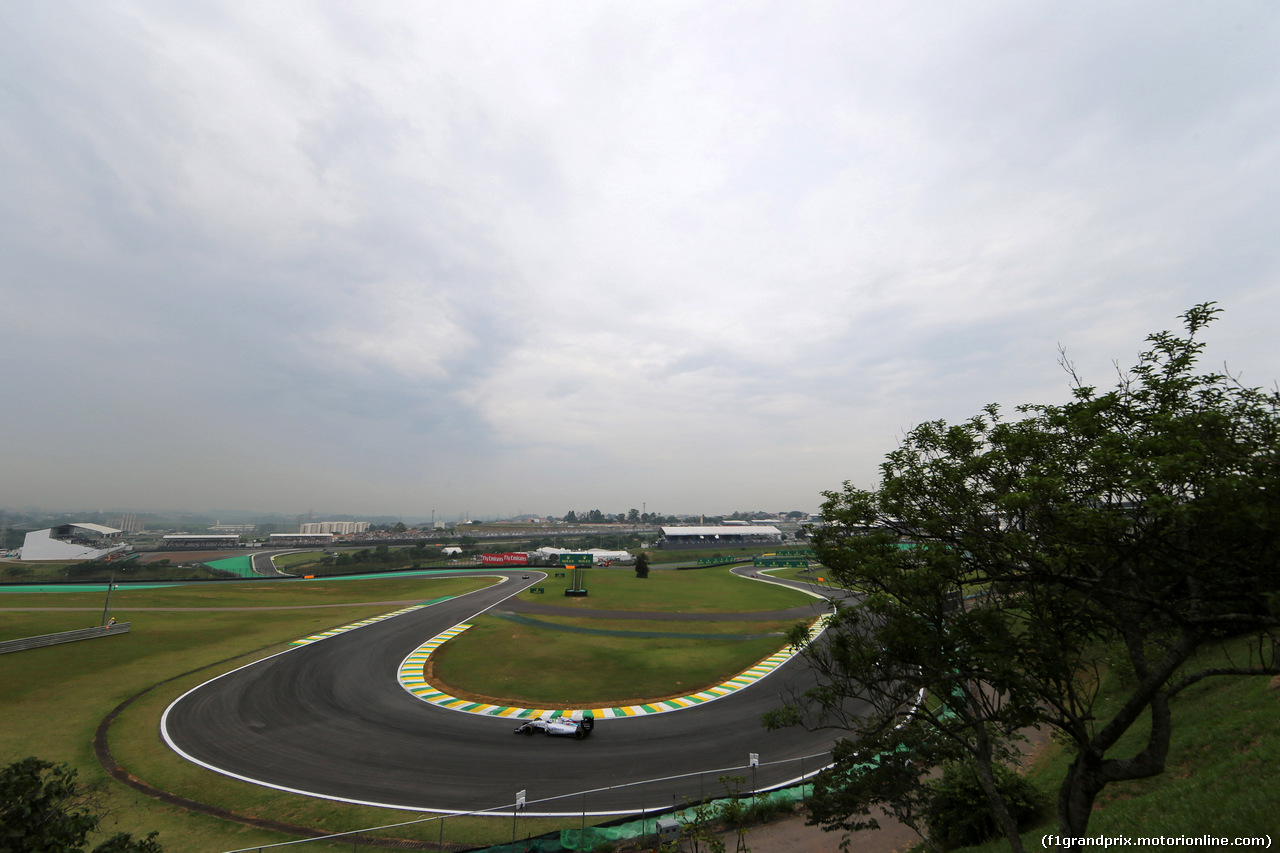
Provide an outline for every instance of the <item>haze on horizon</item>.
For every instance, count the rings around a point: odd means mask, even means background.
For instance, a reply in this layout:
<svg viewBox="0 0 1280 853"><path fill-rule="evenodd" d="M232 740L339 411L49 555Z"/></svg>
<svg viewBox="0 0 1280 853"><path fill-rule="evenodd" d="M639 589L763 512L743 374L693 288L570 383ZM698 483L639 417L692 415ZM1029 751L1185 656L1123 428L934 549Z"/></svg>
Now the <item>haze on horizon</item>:
<svg viewBox="0 0 1280 853"><path fill-rule="evenodd" d="M1276 382L1280 205L1280 6L1246 0L1215 5L1118 2L1041 6L1004 2L419 4L398 1L350 10L339 4L18 0L0 9L0 271L3 432L0 507L156 507L452 517L640 508L666 513L817 509L824 489L875 484L879 462L917 422L1069 397L1059 344L1089 383L1107 387L1153 331L1178 328L1178 313L1213 299L1226 311L1209 330L1206 368L1227 367L1255 387Z"/></svg>

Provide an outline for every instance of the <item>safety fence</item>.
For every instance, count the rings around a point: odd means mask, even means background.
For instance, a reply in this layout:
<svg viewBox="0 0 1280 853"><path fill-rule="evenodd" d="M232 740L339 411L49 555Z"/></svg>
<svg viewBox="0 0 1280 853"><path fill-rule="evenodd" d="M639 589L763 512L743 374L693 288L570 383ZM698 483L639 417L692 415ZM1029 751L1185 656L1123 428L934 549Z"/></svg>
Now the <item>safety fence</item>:
<svg viewBox="0 0 1280 853"><path fill-rule="evenodd" d="M685 833L705 823L788 811L812 792L805 780L832 763L830 751L780 761L760 762L752 755L746 764L598 788L530 801L521 790L512 801L489 809L426 816L404 822L226 852L245 853L320 844L328 849L349 843L354 852L364 847L491 853L558 853L562 851L589 851L652 839L655 847L673 827ZM494 822L490 843L470 846L445 840L447 822L467 818L491 818ZM570 824L550 833L533 836L527 830L529 818L558 817ZM782 770L789 780L766 789L756 789L756 774L764 768ZM616 802L620 793L633 796L634 807L593 809L593 800ZM619 816L605 824L587 825L588 818ZM521 821L526 823L525 835L521 835ZM572 826L574 814L578 816L578 826Z"/></svg>
<svg viewBox="0 0 1280 853"><path fill-rule="evenodd" d="M0 654L20 651L64 643L73 642L129 632L131 623L116 623L107 626L93 627L0 642Z"/></svg>

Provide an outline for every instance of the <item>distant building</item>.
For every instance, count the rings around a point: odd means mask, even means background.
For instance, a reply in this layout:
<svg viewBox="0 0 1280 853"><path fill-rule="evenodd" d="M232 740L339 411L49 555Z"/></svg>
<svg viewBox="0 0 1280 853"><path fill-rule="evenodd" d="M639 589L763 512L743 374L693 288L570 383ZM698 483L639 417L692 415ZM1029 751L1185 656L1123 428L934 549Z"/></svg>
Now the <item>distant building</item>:
<svg viewBox="0 0 1280 853"><path fill-rule="evenodd" d="M765 545L775 545L782 541L782 533L776 526L750 525L734 525L730 526L662 526L663 537L658 544L664 550L711 548L722 546L740 546L756 544Z"/></svg>
<svg viewBox="0 0 1280 853"><path fill-rule="evenodd" d="M299 534L326 534L347 535L367 532L370 526L370 522L342 521L328 521L324 522L306 523L301 524Z"/></svg>
<svg viewBox="0 0 1280 853"><path fill-rule="evenodd" d="M142 533L145 529L145 520L133 514L129 513L109 521L110 526L117 528L126 533Z"/></svg>
<svg viewBox="0 0 1280 853"><path fill-rule="evenodd" d="M241 524L225 524L220 522L208 528L209 532L228 534L232 533L237 534L251 534L255 532L257 528L256 524L249 523Z"/></svg>
<svg viewBox="0 0 1280 853"><path fill-rule="evenodd" d="M131 551L132 547L121 540L124 530L91 523L69 523L55 527L32 531L26 534L21 552L21 559L28 561L73 560L94 560L116 553Z"/></svg>
<svg viewBox="0 0 1280 853"><path fill-rule="evenodd" d="M614 551L598 548L584 549L563 549L551 547L541 547L534 553L548 557L562 557L566 554L591 554L593 564L599 564L609 562L629 562L635 560L634 556L627 551Z"/></svg>

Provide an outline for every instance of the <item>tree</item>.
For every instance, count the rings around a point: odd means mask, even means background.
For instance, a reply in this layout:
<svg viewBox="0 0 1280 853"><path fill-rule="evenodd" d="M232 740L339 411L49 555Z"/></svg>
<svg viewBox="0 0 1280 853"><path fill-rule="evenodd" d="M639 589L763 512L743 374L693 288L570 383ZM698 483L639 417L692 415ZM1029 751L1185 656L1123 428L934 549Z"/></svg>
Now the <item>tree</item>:
<svg viewBox="0 0 1280 853"><path fill-rule="evenodd" d="M946 761L953 755L952 751L939 752L940 742L918 726L901 726L882 730L873 742L869 737L855 744L844 738L833 749L832 770L815 778L812 794L805 803L812 816L828 830L856 831L879 829L879 822L872 815L872 808L881 808L895 819L917 832L935 850L939 849L930 837L926 823L932 799L928 778L934 767Z"/></svg>
<svg viewBox="0 0 1280 853"><path fill-rule="evenodd" d="M564 516L564 520L566 523L575 524L578 522L578 519L575 511L571 510Z"/></svg>
<svg viewBox="0 0 1280 853"><path fill-rule="evenodd" d="M0 851L78 851L84 849L89 834L98 829L103 818L94 792L76 782L76 771L63 764L55 765L32 756L0 768ZM92 849L95 853L162 853L154 832L138 842L127 832L114 835Z"/></svg>
<svg viewBox="0 0 1280 853"><path fill-rule="evenodd" d="M1208 302L1182 314L1187 335L1152 334L1137 364L1106 394L1084 385L1063 356L1073 382L1071 403L1019 407L1020 420L1005 421L995 405L963 424L927 423L914 428L884 462L879 489L829 492L812 543L830 578L860 596L839 610L826 642L810 652L822 683L768 721L840 725L856 736L872 737L902 723L922 728L942 752L957 751L976 762L979 781L1015 850L1021 848L993 777L1021 728L1034 722L1051 727L1072 745L1075 756L1058 791L1057 812L1062 837L1084 837L1095 798L1108 783L1163 773L1172 729L1170 703L1183 689L1208 677L1276 674L1280 596L1280 392L1244 387L1228 374L1194 372L1204 345L1196 338L1218 311ZM1203 669L1186 668L1198 651L1240 635L1252 636L1249 659ZM1131 675L1118 710L1104 714L1097 702L1101 671L1118 659ZM1116 743L1130 729L1146 738L1134 755L1115 755ZM909 698L924 690L939 704L913 706ZM853 708L849 698L861 695L871 707Z"/></svg>
<svg viewBox="0 0 1280 853"><path fill-rule="evenodd" d="M650 566L650 562L647 553L642 551L637 554L635 562L635 571L637 578L643 579L648 577Z"/></svg>

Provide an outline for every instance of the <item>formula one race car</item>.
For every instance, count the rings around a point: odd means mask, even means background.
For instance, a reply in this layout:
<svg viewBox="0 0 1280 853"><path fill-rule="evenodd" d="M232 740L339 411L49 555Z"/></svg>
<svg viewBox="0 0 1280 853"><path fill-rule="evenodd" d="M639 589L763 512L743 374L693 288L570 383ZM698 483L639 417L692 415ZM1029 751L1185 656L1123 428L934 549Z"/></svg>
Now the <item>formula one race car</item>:
<svg viewBox="0 0 1280 853"><path fill-rule="evenodd" d="M524 721L514 731L518 734L532 735L539 730L547 735L566 736L581 740L591 733L594 727L594 715L589 711L585 711L580 719L574 719L570 717L555 717L545 714L540 717Z"/></svg>

